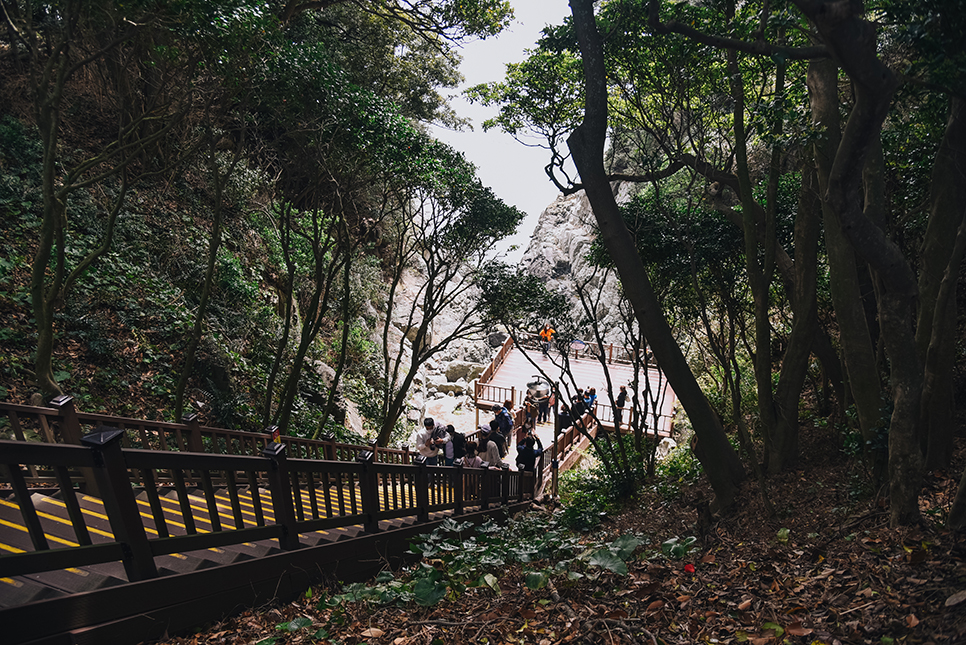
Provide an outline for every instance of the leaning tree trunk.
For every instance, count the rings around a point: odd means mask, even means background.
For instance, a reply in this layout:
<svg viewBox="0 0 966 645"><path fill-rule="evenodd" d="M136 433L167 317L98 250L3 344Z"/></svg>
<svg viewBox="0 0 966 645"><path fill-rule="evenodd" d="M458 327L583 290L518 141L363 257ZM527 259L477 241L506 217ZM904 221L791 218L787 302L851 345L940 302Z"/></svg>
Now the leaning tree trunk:
<svg viewBox="0 0 966 645"><path fill-rule="evenodd" d="M812 344L817 325L816 283L817 279L817 255L819 227L818 212L820 208L818 197L817 174L814 167L803 169L803 178L794 230L796 262L794 288L791 297L794 318L775 393L777 420L776 435L782 438L782 444L775 446L777 457L785 463L798 455L799 415L799 403L808 367Z"/></svg>
<svg viewBox="0 0 966 645"><path fill-rule="evenodd" d="M569 137L568 144L600 229L601 238L614 262L649 345L689 416L697 438L696 453L705 469L715 493L718 507L729 507L735 499L738 482L745 476L740 459L729 442L719 419L707 401L673 335L649 281L633 240L623 221L605 172L603 163L607 126L607 92L602 39L596 27L592 0L570 0L585 73L586 104L583 121Z"/></svg>

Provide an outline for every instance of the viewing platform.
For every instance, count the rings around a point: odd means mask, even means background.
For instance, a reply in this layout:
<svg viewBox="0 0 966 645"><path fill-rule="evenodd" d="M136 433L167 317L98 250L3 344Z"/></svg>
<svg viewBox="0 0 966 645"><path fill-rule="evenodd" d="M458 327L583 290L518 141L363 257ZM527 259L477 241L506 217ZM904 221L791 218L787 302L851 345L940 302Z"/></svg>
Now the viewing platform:
<svg viewBox="0 0 966 645"><path fill-rule="evenodd" d="M637 394L647 430L652 435L656 424L657 434L667 437L671 435L676 397L666 378L656 366L640 371L637 391L632 391L631 384L634 378L634 368L628 351L624 348L612 345L599 346L581 342L572 344L565 361L559 350L552 349L548 357L544 355L536 338L524 340L525 346L522 350L508 337L491 363L477 381L474 392L478 418L477 425L490 419L489 409L494 404L512 400L517 411L522 408L528 384L537 374L553 383L559 383L561 392L574 392L576 388L594 387L597 391L597 406L595 414L602 430L614 430L614 411L607 393L607 380L600 356L604 358L616 400L620 385L628 386L628 399L625 405L620 431L627 433L636 419L631 397Z"/></svg>

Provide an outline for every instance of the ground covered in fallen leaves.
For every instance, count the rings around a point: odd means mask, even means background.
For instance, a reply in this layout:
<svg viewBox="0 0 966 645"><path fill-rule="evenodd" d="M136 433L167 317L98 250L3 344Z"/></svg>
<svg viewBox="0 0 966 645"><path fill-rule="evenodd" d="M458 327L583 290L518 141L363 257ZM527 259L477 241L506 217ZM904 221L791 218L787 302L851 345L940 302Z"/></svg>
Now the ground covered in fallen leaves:
<svg viewBox="0 0 966 645"><path fill-rule="evenodd" d="M679 490L674 498L649 486L624 512L607 517L599 529L576 537L592 551L624 534L638 537L632 553L626 557L626 572L587 564L588 558L572 558L558 566L550 559L501 565L487 584L460 588L429 607L405 600L384 604L368 600L336 602L340 589L317 588L295 602L254 609L212 625L208 631L167 641L166 645L270 644L314 643L420 645L459 643L609 644L734 643L771 644L966 643L966 545L962 536L944 530L943 523L954 496L963 464L962 445L950 472L928 473L921 503L924 523L914 528L889 529L886 501L866 490L868 481L854 463L828 448L834 437L817 430L810 435L799 470L767 480L768 494L777 512L774 518L766 517L757 483L749 477L736 508L709 524L699 521L694 502L708 494L702 482ZM661 546L675 536L683 543L691 535L698 539L681 558ZM427 558L424 566L442 567L441 561ZM535 570L551 574L536 578Z"/></svg>

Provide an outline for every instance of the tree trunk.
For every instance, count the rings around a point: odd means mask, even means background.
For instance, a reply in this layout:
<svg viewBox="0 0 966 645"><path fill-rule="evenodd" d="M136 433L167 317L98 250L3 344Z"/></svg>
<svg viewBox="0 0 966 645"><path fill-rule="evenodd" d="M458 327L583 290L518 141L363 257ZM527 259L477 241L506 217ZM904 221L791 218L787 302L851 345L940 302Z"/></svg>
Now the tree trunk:
<svg viewBox="0 0 966 645"><path fill-rule="evenodd" d="M861 299L855 254L843 232L837 215L824 197L822 203L830 278L830 292L838 324L850 391L855 404L863 440L868 443L875 439L874 430L879 422L882 404L881 387L869 331ZM839 103L837 85L837 65L830 59L810 62L807 75L813 123L822 129L822 134L815 144L815 157L820 195L825 196L828 190L828 179L839 142ZM877 456L869 455L874 461Z"/></svg>
<svg viewBox="0 0 966 645"><path fill-rule="evenodd" d="M814 167L805 166L803 170L803 177L794 232L796 261L795 266L795 284L791 299L794 318L787 349L784 356L775 395L777 418L776 439L773 457L782 464L788 464L798 456L799 414L799 404L809 362L812 344L817 324L817 310L816 293L819 208L817 174Z"/></svg>
<svg viewBox="0 0 966 645"><path fill-rule="evenodd" d="M584 120L569 137L568 144L599 226L601 237L617 269L645 336L653 352L691 420L699 445L696 452L704 467L721 508L728 507L734 502L738 483L744 475L740 459L729 442L722 426L693 375L685 357L676 343L649 281L633 240L623 221L606 175L603 163L607 126L607 92L602 40L595 23L592 0L570 0L585 73L586 99Z"/></svg>
<svg viewBox="0 0 966 645"><path fill-rule="evenodd" d="M922 464L917 435L922 387L922 367L916 347L913 314L918 292L915 275L898 246L887 238L882 228L864 211L861 192L862 174L877 143L898 82L893 72L879 60L875 27L859 15L863 5L813 0L794 0L804 13L814 21L830 53L849 75L854 91L854 105L828 176L827 204L840 220L843 230L856 251L871 267L880 286L879 317L884 348L889 358L893 406L889 435L890 521L893 526L913 523L919 520L918 495L921 486Z"/></svg>
<svg viewBox="0 0 966 645"><path fill-rule="evenodd" d="M952 453L954 399L952 373L955 357L956 291L958 263L950 260L957 229L962 221L966 196L966 99L952 98L945 133L934 163L931 184L931 207L929 221L920 252L922 264L919 279L919 302L916 343L921 356L926 357L925 378L929 385L924 393L922 431L926 446L926 470L948 467ZM948 267L954 270L950 283L951 287L945 300L939 299L940 288ZM936 327L943 329L945 333L935 334Z"/></svg>
<svg viewBox="0 0 966 645"><path fill-rule="evenodd" d="M188 382L193 371L196 353L202 337L207 309L213 287L214 275L221 238L221 228L223 216L223 206L222 202L224 181L227 177L222 177L216 162L216 142L213 133L209 132L209 168L215 188L211 237L209 243L207 267L193 327L185 353L181 374L175 392L175 421L180 422L183 415L185 394Z"/></svg>

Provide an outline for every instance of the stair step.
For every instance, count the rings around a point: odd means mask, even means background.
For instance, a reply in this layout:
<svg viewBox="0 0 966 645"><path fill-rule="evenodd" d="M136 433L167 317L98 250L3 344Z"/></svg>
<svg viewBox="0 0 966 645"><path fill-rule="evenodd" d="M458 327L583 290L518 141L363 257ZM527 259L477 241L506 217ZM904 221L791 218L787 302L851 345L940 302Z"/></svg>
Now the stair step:
<svg viewBox="0 0 966 645"><path fill-rule="evenodd" d="M22 576L36 583L66 593L79 593L123 584L126 580L92 570L90 567L64 569L32 574Z"/></svg>
<svg viewBox="0 0 966 645"><path fill-rule="evenodd" d="M64 595L64 593L21 576L10 578L0 578L0 608L14 607L28 603Z"/></svg>

